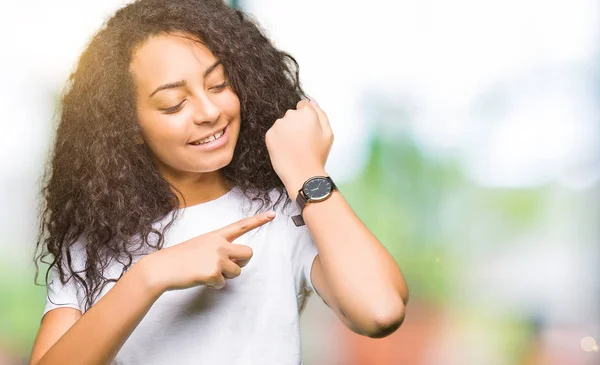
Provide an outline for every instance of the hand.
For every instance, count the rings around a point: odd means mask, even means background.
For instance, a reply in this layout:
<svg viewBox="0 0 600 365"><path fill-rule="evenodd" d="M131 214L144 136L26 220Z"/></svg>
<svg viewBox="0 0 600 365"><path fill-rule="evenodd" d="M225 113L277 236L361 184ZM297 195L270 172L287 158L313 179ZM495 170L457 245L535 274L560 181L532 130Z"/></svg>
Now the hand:
<svg viewBox="0 0 600 365"><path fill-rule="evenodd" d="M271 221L274 217L269 217L266 212L251 217L245 218L222 228L193 238L180 244L156 251L145 257L149 274L150 285L161 293L168 290L183 289L200 285L205 285L217 289L222 289L225 285L225 278L231 279L240 275L241 268L245 266L253 255L252 249L245 245L233 244L232 241L250 231Z"/></svg>
<svg viewBox="0 0 600 365"><path fill-rule="evenodd" d="M319 106L302 99L296 106L296 110L291 109L286 112L283 118L277 119L274 124L266 133L265 140L272 164L275 171L286 186L295 188L298 184L302 184L306 178L322 173L334 139L333 133L327 116ZM288 190L291 196L296 192Z"/></svg>

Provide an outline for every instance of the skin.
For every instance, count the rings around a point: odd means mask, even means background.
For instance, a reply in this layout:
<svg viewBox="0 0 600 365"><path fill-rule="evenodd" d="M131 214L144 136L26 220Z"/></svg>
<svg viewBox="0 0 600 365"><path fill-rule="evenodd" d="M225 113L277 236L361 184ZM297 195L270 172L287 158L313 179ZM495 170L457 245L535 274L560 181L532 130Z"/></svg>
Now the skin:
<svg viewBox="0 0 600 365"><path fill-rule="evenodd" d="M137 49L131 64L137 87L137 109L144 142L148 145L161 174L177 188L189 206L218 198L230 189L219 170L231 162L240 127L240 106L238 97L229 89L214 89L225 81L223 71L218 69L203 77L206 70L217 61L210 51L181 35L160 35L152 38ZM250 247L232 243L234 239L272 220L273 216L262 213L143 257L125 273L112 289L84 314L73 308L58 308L47 313L43 318L29 364L109 364L155 301L166 291L204 285L219 289L226 285L226 280L240 276L242 267L253 257ZM374 338L384 337L396 330L404 319L409 290L393 258L355 214L338 190L326 201L307 205L302 214L319 252L312 266L311 279L319 295L347 327L357 333ZM303 100L273 124L264 137L273 167L293 200L305 180L316 175L329 176L324 168L333 140L333 133L326 114L318 105ZM221 148L210 152L194 150L187 143L221 129L229 125L230 140ZM153 90L162 85L184 80L185 86L158 92L152 97ZM164 114L164 110L183 102L174 114Z"/></svg>
<svg viewBox="0 0 600 365"><path fill-rule="evenodd" d="M218 61L209 49L183 34L165 35L154 37L138 49L132 61L130 69L134 75L137 88L137 113L143 136L144 142L148 145L161 174L182 193L188 205L198 204L221 196L231 188L224 180L219 170L231 163L240 128L240 102L237 96L227 84L226 74L220 64L205 77L203 73ZM227 144L217 150L209 151L201 151L190 146L189 143L226 127L228 128L228 137ZM160 86L181 81L185 81L185 85L153 92Z"/></svg>

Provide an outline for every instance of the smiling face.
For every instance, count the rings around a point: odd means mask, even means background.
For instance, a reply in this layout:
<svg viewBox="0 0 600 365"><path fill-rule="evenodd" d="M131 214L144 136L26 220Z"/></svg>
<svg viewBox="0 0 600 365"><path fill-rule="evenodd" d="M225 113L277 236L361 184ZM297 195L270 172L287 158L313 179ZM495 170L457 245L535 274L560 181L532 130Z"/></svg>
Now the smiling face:
<svg viewBox="0 0 600 365"><path fill-rule="evenodd" d="M130 66L136 85L136 100L138 120L140 124L144 141L151 151L160 171L167 179L204 173L214 172L228 165L232 159L240 128L240 103L238 97L229 86L223 67L208 48L197 42L189 40L193 37L184 34L170 35L153 36L135 52ZM206 137L217 139L207 143L202 140Z"/></svg>

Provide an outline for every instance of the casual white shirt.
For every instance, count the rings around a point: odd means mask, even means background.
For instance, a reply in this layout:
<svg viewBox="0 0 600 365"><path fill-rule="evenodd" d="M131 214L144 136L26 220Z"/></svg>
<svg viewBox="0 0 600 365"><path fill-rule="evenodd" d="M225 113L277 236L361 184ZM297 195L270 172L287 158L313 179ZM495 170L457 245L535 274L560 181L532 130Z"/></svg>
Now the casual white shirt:
<svg viewBox="0 0 600 365"><path fill-rule="evenodd" d="M314 290L310 277L312 264L318 252L307 226L296 227L290 217L298 213L298 206L293 202L284 210L280 203L274 220L236 239L232 243L248 245L253 249L253 256L238 278L226 279L226 286L220 290L199 286L182 290L167 291L156 301L118 353L113 364L118 365L142 364L147 365L185 365L189 364L226 365L302 364L299 319L307 299ZM164 248L181 243L194 237L222 227L254 214L258 203L250 201L235 188L217 199L180 210L181 216L165 235ZM47 291L48 295L43 315L56 308L69 307L84 311L84 291L73 278L62 286L55 270L51 270ZM76 245L72 251L76 267L83 267L86 251ZM123 265L117 262L110 265L107 272L117 278ZM114 283L108 283L96 302L111 289ZM277 196L271 191L272 199Z"/></svg>

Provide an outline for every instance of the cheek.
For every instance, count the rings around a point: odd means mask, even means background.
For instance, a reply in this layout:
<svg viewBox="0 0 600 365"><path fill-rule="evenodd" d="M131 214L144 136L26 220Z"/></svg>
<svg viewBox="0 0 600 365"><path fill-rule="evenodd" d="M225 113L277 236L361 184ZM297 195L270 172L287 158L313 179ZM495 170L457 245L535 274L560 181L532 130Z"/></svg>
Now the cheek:
<svg viewBox="0 0 600 365"><path fill-rule="evenodd" d="M222 112L229 116L230 118L239 117L240 111L240 103L239 99L236 94L229 90L217 95L217 98L213 102L217 103Z"/></svg>
<svg viewBox="0 0 600 365"><path fill-rule="evenodd" d="M186 141L185 137L186 135L186 122L185 124L186 117L183 112L181 112L175 115L161 115L159 116L155 115L151 117L147 116L143 119L140 120L140 125L145 138L150 141L160 142L163 144L173 142L177 143Z"/></svg>

